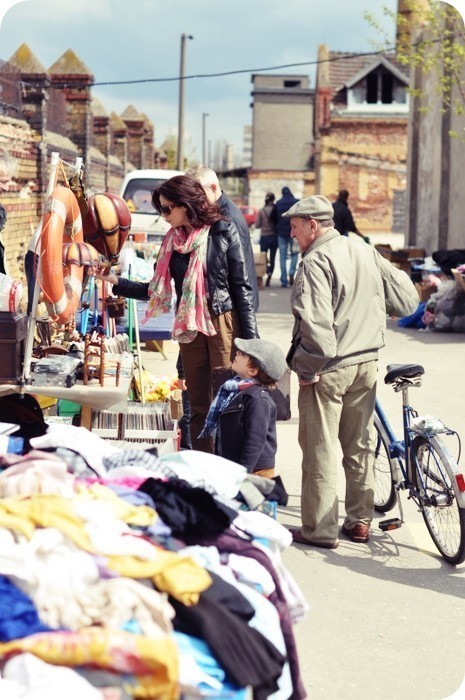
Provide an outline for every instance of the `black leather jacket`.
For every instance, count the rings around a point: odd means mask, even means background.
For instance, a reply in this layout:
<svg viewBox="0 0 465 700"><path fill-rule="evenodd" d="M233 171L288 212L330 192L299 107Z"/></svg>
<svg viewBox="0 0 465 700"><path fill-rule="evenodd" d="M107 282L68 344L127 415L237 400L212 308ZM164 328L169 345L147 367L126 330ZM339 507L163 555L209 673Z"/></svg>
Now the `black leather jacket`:
<svg viewBox="0 0 465 700"><path fill-rule="evenodd" d="M208 237L206 260L206 271L210 305L217 316L229 311L236 309L241 329L241 338L253 338L258 336L250 282L247 275L243 249L237 229L233 222L220 220L211 226ZM119 278L118 284L113 286L113 293L125 297L140 299L148 299L148 283L141 283ZM178 305L180 300L182 285L189 260L189 255L181 255L173 252L170 262L170 271L175 283Z"/></svg>

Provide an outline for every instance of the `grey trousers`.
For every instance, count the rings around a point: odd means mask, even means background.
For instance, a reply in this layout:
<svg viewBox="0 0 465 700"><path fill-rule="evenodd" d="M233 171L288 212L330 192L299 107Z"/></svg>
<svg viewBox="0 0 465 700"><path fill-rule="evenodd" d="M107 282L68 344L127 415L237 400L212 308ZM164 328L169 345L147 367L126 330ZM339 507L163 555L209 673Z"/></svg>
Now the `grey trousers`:
<svg viewBox="0 0 465 700"><path fill-rule="evenodd" d="M338 535L337 471L339 462L338 441L342 447L343 457L342 463L346 479L345 504L346 515L344 525L349 528L358 523L370 523L373 516L374 482L374 436L373 417L376 394L377 362L371 361L323 373L316 384L299 387L299 443L303 452L301 502L302 535L309 540L324 542L334 542Z"/></svg>

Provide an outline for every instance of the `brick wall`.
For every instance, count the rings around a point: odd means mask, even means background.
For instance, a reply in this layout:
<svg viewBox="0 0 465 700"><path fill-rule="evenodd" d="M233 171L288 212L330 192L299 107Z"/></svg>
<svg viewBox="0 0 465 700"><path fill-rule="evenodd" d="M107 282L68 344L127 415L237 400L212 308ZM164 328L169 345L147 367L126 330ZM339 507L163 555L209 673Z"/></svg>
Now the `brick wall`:
<svg viewBox="0 0 465 700"><path fill-rule="evenodd" d="M350 192L349 203L358 228L368 235L372 232L388 232L394 230L402 230L406 223L402 221L403 212L398 198L400 192L404 191L406 186L407 120L403 118L361 119L335 117L332 122L330 134L321 137L320 146L317 190L332 201L337 197L339 189L346 189ZM394 197L397 203L394 209Z"/></svg>

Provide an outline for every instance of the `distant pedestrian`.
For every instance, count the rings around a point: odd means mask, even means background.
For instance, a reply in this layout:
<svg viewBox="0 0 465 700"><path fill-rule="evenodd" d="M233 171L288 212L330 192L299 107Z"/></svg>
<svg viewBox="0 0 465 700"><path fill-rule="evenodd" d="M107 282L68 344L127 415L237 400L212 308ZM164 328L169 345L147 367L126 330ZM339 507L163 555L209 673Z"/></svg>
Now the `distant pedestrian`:
<svg viewBox="0 0 465 700"><path fill-rule="evenodd" d="M0 191L8 191L11 180L16 170L16 163L12 156L9 155L6 150L0 148ZM2 238L1 233L6 224L7 218L7 212L1 203L0 205L0 272L3 274L8 274L6 261L5 248Z"/></svg>
<svg viewBox="0 0 465 700"><path fill-rule="evenodd" d="M348 204L349 192L344 189L339 191L337 200L333 202L334 218L334 227L341 235L348 236L350 232L355 233L362 237L364 237L355 224L354 218Z"/></svg>
<svg viewBox="0 0 465 700"><path fill-rule="evenodd" d="M221 188L216 172L204 165L198 165L187 170L186 175L200 182L205 192L210 203L218 205L223 215L228 219L234 223L239 233L244 255L245 256L247 273L252 290L253 303L255 312L259 309L259 292L253 251L249 227L242 213L235 203L225 195Z"/></svg>
<svg viewBox="0 0 465 700"><path fill-rule="evenodd" d="M345 500L346 517L342 526L342 533L355 542L367 542L373 513L374 493L374 435L373 418L375 402L378 350L385 345L386 313L402 317L414 312L418 304L418 294L407 274L396 268L373 248L355 239L342 237L334 227L332 203L323 196L317 195L299 201L284 216L290 220L293 238L298 241L302 256L291 298L291 307L295 318L292 343L287 359L289 366L296 372L299 383L299 441L302 451L301 527L291 529L294 542L327 548L338 547L338 505L336 478L339 459L338 442L342 448L342 462L346 477Z"/></svg>
<svg viewBox="0 0 465 700"><path fill-rule="evenodd" d="M284 355L280 347L271 342L259 339L242 339L236 338L233 343L237 349L231 368L237 373L235 377L226 381L220 388L211 406L201 437L211 436L218 428L216 444L218 455L247 467L248 472L269 478L274 478L275 460L277 447L276 426L276 405L269 393L268 388L274 388L276 382L282 378L286 370L286 363Z"/></svg>
<svg viewBox="0 0 465 700"><path fill-rule="evenodd" d="M282 214L289 210L298 200L292 193L288 186L282 187L282 196L275 204L272 214L272 219L276 226L280 259L280 265L281 273L280 277L281 283L281 287L285 288L289 285L293 286L298 257L298 253L295 249L290 235L291 231L289 220L285 218L282 218ZM288 255L290 258L290 265L288 271L287 264Z"/></svg>
<svg viewBox="0 0 465 700"><path fill-rule="evenodd" d="M260 230L260 251L267 254L267 267L266 286L270 286L270 281L274 271L276 254L278 245L278 241L275 223L271 217L273 211L275 199L274 193L270 192L265 195L265 203L263 208L258 211L255 228Z"/></svg>

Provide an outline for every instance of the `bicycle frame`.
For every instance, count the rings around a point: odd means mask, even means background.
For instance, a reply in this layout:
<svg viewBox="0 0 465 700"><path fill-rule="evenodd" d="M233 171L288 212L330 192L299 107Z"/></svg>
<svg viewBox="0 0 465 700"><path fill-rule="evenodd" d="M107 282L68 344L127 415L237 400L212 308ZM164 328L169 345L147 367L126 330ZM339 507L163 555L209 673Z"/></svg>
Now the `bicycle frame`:
<svg viewBox="0 0 465 700"><path fill-rule="evenodd" d="M425 499L425 483L422 471L419 467L416 458L411 451L412 437L418 434L411 426L411 419L418 415L409 403L408 387L402 388L403 439L398 440L378 400L375 403L375 411L389 439L389 457L396 460L401 473L401 477L396 484L397 496L399 488L404 488L409 491L409 495L419 506ZM415 471L420 488L416 487L413 480L413 469ZM401 502L399 496L397 499L402 521L403 515ZM465 503L465 495L458 499L463 507ZM434 438L427 435L422 435L431 442Z"/></svg>

